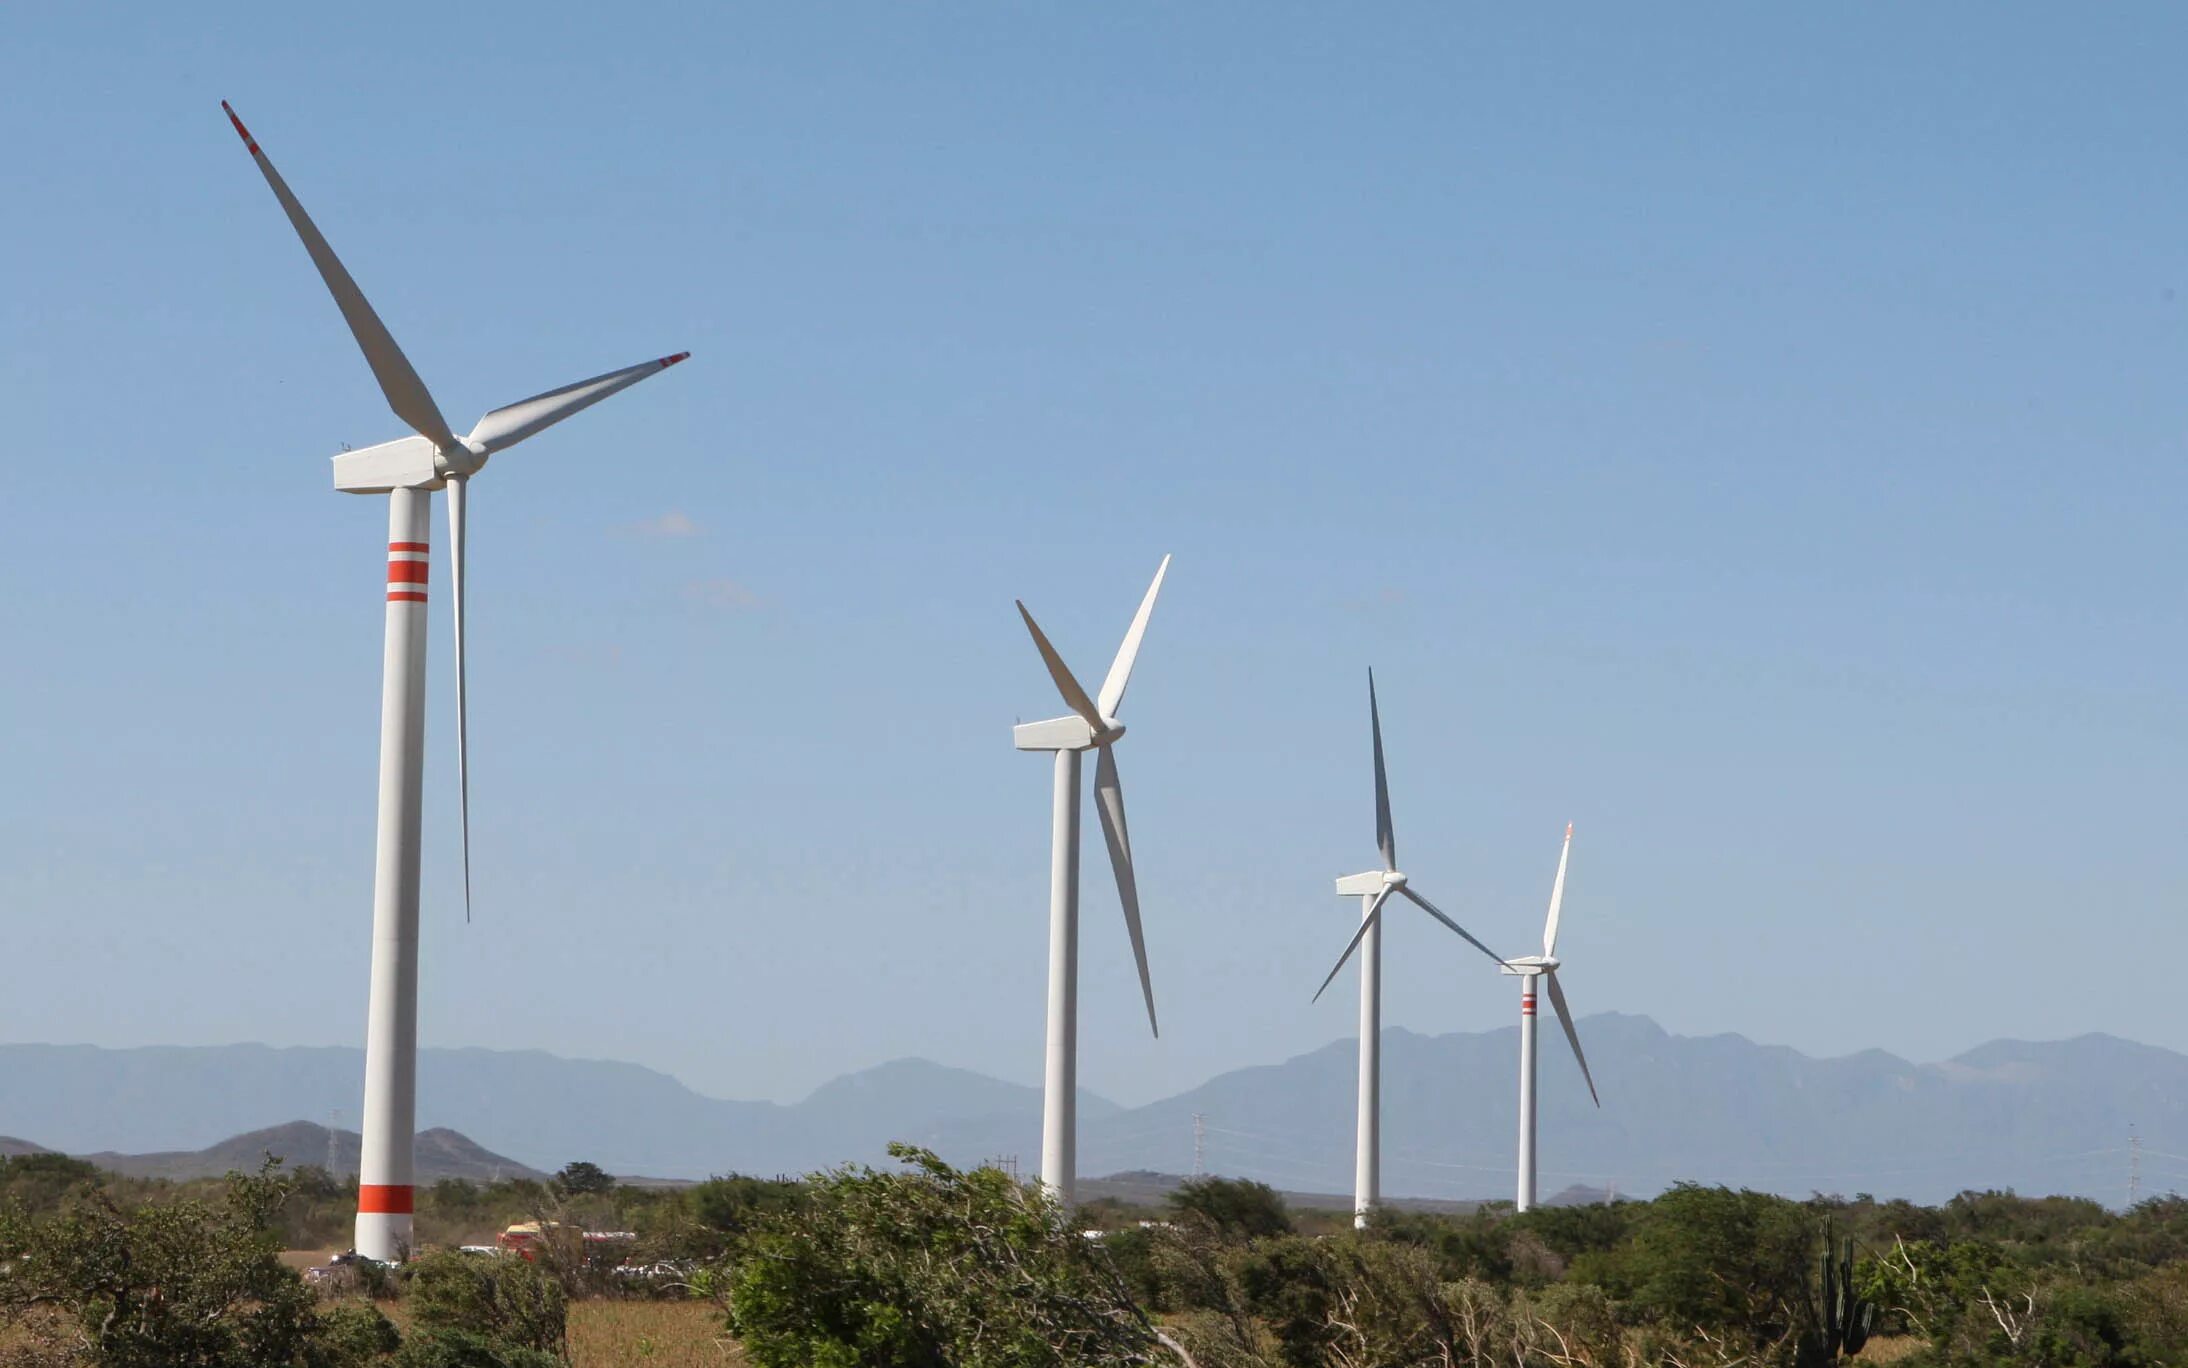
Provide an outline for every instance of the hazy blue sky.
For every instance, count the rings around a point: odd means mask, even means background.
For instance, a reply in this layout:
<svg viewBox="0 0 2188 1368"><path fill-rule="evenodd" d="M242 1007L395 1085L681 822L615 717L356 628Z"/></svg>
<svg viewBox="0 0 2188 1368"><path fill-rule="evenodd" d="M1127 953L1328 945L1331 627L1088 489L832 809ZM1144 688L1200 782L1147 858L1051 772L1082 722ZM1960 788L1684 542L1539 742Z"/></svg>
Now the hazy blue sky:
<svg viewBox="0 0 2188 1368"><path fill-rule="evenodd" d="M1126 778L1165 1038L1149 1041L1097 837L1087 850L1083 1080L1131 1102L1352 1033L1353 988L1307 1003L1356 914L1328 881L1373 861L1363 669L1381 677L1401 855L1423 890L1509 954L1534 941L1564 822L1579 824L1564 942L1575 1007L1646 1012L1673 1030L1938 1059L1991 1037L2108 1031L2186 1049L2182 533L2188 424L2188 17L2168 8L1234 6L161 7L0 9L0 110L12 132L0 228L0 394L9 430L0 745L0 1040L356 1043L368 946L385 502L330 491L327 455L403 434L217 102L232 99L378 306L455 423L545 387L688 346L693 361L494 461L472 509L474 925L458 901L446 601L433 605L422 1039L640 1060L718 1094L793 1098L838 1072L913 1052L1031 1082L1041 1065L1049 772L1008 727L1062 711L1011 606L1023 595L1085 678L1097 680L1159 555L1177 553L1127 707ZM1427 919L1401 911L1388 939L1387 1021L1429 1032L1513 1021L1515 988Z"/></svg>

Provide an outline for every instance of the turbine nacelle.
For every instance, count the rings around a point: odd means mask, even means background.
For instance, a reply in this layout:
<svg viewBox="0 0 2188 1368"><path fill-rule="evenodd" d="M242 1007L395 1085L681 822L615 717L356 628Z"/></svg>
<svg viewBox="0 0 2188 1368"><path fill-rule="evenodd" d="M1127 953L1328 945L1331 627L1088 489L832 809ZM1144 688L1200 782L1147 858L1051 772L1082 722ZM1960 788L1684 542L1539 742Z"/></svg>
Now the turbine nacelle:
<svg viewBox="0 0 2188 1368"><path fill-rule="evenodd" d="M1561 966L1561 962L1554 957L1538 956L1514 957L1504 962L1501 968L1502 973L1525 976L1535 976L1554 971Z"/></svg>
<svg viewBox="0 0 2188 1368"><path fill-rule="evenodd" d="M1015 725L1013 729L1014 748L1035 751L1081 751L1111 744L1125 736L1126 726L1112 718L1105 719L1107 726L1098 732L1084 719L1074 715Z"/></svg>
<svg viewBox="0 0 2188 1368"><path fill-rule="evenodd" d="M362 449L339 453L332 459L334 488L339 492L361 494L384 494L399 488L439 491L450 476L467 477L482 469L490 454L479 444L462 440L456 448L439 448L427 438L416 435Z"/></svg>
<svg viewBox="0 0 2188 1368"><path fill-rule="evenodd" d="M1358 896L1372 897L1389 890L1401 889L1408 883L1407 875L1396 871L1373 870L1341 877L1335 881L1336 894L1341 897Z"/></svg>
<svg viewBox="0 0 2188 1368"><path fill-rule="evenodd" d="M384 494L400 488L440 489L445 477L434 442L416 435L366 448L339 453L332 458L334 487L337 491L359 494Z"/></svg>

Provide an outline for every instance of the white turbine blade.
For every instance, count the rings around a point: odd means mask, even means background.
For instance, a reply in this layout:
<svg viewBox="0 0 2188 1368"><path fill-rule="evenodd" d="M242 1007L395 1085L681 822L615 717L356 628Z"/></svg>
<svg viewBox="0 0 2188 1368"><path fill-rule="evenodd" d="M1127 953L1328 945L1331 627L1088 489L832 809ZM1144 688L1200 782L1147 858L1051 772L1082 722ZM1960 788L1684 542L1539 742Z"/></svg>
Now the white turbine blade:
<svg viewBox="0 0 2188 1368"><path fill-rule="evenodd" d="M1099 712L1106 717L1115 717L1123 699L1143 637L1171 558L1165 555L1132 621L1101 687L1097 702Z"/></svg>
<svg viewBox="0 0 2188 1368"><path fill-rule="evenodd" d="M1067 705L1091 727L1098 737L1108 730L1108 725L1025 607L1022 601L1017 601L1017 606L1052 677Z"/></svg>
<svg viewBox="0 0 2188 1368"><path fill-rule="evenodd" d="M1369 673L1377 829L1377 843L1387 872L1396 872L1394 834L1387 783L1385 762L1372 668Z"/></svg>
<svg viewBox="0 0 2188 1368"><path fill-rule="evenodd" d="M1389 898L1395 886L1387 884L1375 897L1356 931L1323 983L1309 1002L1317 1001L1337 975L1378 917L1382 908Z"/></svg>
<svg viewBox="0 0 2188 1368"><path fill-rule="evenodd" d="M1428 913L1500 965L1505 963L1503 959L1450 918L1437 909L1408 885L1399 885L1399 891Z"/></svg>
<svg viewBox="0 0 2188 1368"><path fill-rule="evenodd" d="M687 359L690 352L681 352L566 385L484 414L465 441L489 455L511 446L645 378Z"/></svg>
<svg viewBox="0 0 2188 1368"><path fill-rule="evenodd" d="M452 448L456 442L430 393L336 255L227 102L221 102L224 109L286 213L342 313L395 414L419 434L443 451Z"/></svg>
<svg viewBox="0 0 2188 1368"><path fill-rule="evenodd" d="M1554 957L1573 828L1569 822L1565 835L1548 910L1544 935L1543 953L1546 958Z"/></svg>
<svg viewBox="0 0 2188 1368"><path fill-rule="evenodd" d="M1143 936L1137 889L1119 777L1111 746L1099 746L1095 783L1096 804L1118 888L1121 903L1153 1034L1160 1038Z"/></svg>
<svg viewBox="0 0 2188 1368"><path fill-rule="evenodd" d="M1600 1109L1600 1102L1587 1065L1567 1003L1554 970L1545 971L1546 986L1551 1002L1582 1071L1593 1101Z"/></svg>
<svg viewBox="0 0 2188 1368"><path fill-rule="evenodd" d="M456 733L465 910L467 925L471 919L471 888L468 823L467 692L465 641L465 547L467 476L450 475L446 483L451 552L451 580L454 632L454 671L456 690Z"/></svg>

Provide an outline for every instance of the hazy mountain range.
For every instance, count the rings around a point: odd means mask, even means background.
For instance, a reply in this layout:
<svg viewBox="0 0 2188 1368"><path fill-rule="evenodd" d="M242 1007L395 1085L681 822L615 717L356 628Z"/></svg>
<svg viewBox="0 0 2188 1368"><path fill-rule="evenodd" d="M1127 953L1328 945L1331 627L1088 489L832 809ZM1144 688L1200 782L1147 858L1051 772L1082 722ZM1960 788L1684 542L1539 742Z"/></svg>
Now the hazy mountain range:
<svg viewBox="0 0 2188 1368"><path fill-rule="evenodd" d="M107 1169L134 1176L179 1179L216 1176L233 1171L252 1171L271 1155L289 1165L317 1165L344 1176L357 1172L362 1140L358 1133L300 1121L241 1133L201 1149L133 1154L104 1151L84 1153L77 1156ZM443 1127L418 1132L413 1147L416 1178L426 1184L450 1177L489 1182L505 1178L542 1178L540 1171L484 1149L461 1134Z"/></svg>
<svg viewBox="0 0 2188 1368"><path fill-rule="evenodd" d="M1673 1037L1644 1017L1605 1013L1579 1023L1604 1100L1597 1112L1556 1038L1543 1043L1542 1167L1546 1191L1581 1184L1644 1194L1685 1178L1794 1193L1863 1191L1938 1201L1967 1186L2085 1194L2116 1204L2126 1196L2130 1126L2140 1135L2145 1193L2187 1183L2188 1056L2097 1034L2049 1044L1996 1040L1943 1063L1915 1064L1879 1051L1822 1060L1735 1036ZM545 1171L582 1157L621 1174L669 1177L805 1171L843 1161L879 1161L891 1138L926 1144L956 1162L1013 1157L1027 1174L1037 1166L1039 1090L915 1059L841 1076L795 1105L711 1099L644 1067L518 1052L427 1049L420 1054L420 1123L460 1132L421 1166L481 1177L510 1162ZM150 1173L207 1147L263 1149L246 1131L301 1120L354 1128L362 1056L342 1048L0 1046L0 1133ZM1193 1171L1197 1113L1205 1168L1299 1190L1350 1190L1355 1045L1349 1038L1287 1061L1229 1072L1179 1096L1128 1109L1089 1094L1081 1097L1081 1174ZM1509 1195L1516 1116L1516 1028L1432 1037L1390 1030L1384 1045L1384 1187L1389 1194L1459 1199ZM325 1130L289 1131L297 1162L324 1162ZM354 1164L354 1139L338 1140L337 1167Z"/></svg>

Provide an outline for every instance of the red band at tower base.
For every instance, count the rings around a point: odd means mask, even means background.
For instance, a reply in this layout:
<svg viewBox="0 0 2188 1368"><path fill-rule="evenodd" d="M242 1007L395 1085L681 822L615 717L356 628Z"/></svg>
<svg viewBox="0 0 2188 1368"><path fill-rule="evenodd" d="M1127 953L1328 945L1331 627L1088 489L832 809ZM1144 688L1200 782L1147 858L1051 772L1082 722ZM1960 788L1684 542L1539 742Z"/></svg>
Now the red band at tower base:
<svg viewBox="0 0 2188 1368"><path fill-rule="evenodd" d="M414 1187L410 1185L392 1185L360 1184L358 1210L360 1214L412 1214L414 1207Z"/></svg>

